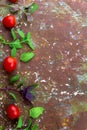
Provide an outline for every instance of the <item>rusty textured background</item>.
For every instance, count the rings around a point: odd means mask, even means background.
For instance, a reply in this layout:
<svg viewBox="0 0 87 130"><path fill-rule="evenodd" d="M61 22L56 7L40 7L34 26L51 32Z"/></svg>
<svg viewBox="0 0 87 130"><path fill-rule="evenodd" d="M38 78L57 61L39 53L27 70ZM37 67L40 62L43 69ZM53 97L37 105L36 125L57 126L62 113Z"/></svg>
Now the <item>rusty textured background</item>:
<svg viewBox="0 0 87 130"><path fill-rule="evenodd" d="M18 60L18 65L17 69L15 73L19 73L27 78L26 85L35 82L39 84L39 87L35 90L36 96L34 103L35 106L41 106L45 107L45 113L35 122L39 125L39 130L87 130L87 0L31 0L38 4L39 4L39 10L32 15L33 19L32 21L27 23L24 16L20 19L16 14L16 18L20 21L17 27L21 28L24 32L31 31L32 40L36 48L35 51L36 56L33 60L26 64L22 63ZM13 123L7 120L3 112L5 104L9 101L6 94L1 92L0 97L0 125L3 125L3 130L10 130L10 128L13 128ZM9 75L4 72L2 68L2 61L5 56L9 55L10 51L7 47L3 47L1 43L0 48L0 85L3 87L7 85ZM27 119L27 111L30 106L23 102L20 96L16 95L19 97L19 105L21 109L23 116L25 123ZM9 12L5 7L8 3L8 1L2 0L0 2L0 20ZM2 26L0 22L0 34L4 36L6 39L11 40L10 32ZM26 5L31 1L29 0L20 0L18 5L22 6ZM22 52L18 50L17 57L19 60L19 54ZM22 51L27 50L27 47L24 47ZM21 106L25 106L24 108Z"/></svg>

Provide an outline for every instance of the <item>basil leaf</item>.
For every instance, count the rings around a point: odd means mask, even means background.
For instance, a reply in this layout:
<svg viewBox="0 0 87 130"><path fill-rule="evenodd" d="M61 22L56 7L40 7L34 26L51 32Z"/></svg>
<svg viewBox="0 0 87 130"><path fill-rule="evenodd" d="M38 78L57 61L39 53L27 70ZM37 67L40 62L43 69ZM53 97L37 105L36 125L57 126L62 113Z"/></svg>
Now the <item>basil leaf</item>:
<svg viewBox="0 0 87 130"><path fill-rule="evenodd" d="M38 128L37 124L34 124L32 128L30 129L33 130L38 130Z"/></svg>
<svg viewBox="0 0 87 130"><path fill-rule="evenodd" d="M24 87L24 88L20 90L20 93L25 100L26 98L26 100L31 102L35 97L34 95L33 88L34 90L33 86L26 86L28 87Z"/></svg>
<svg viewBox="0 0 87 130"><path fill-rule="evenodd" d="M0 42L5 45L6 43L5 39L1 36L0 37Z"/></svg>
<svg viewBox="0 0 87 130"><path fill-rule="evenodd" d="M17 33L23 38L25 37L25 34L23 33L24 32L19 29L17 29Z"/></svg>
<svg viewBox="0 0 87 130"><path fill-rule="evenodd" d="M2 42L3 45L6 45L7 42L4 40Z"/></svg>
<svg viewBox="0 0 87 130"><path fill-rule="evenodd" d="M18 120L18 122L16 128L21 128L23 123L22 118L22 116L20 116Z"/></svg>
<svg viewBox="0 0 87 130"><path fill-rule="evenodd" d="M9 94L13 99L17 101L17 99L14 93L10 92Z"/></svg>
<svg viewBox="0 0 87 130"><path fill-rule="evenodd" d="M0 130L2 130L2 126L0 126Z"/></svg>
<svg viewBox="0 0 87 130"><path fill-rule="evenodd" d="M16 48L14 46L11 50L11 56L14 57L16 56Z"/></svg>
<svg viewBox="0 0 87 130"><path fill-rule="evenodd" d="M34 50L35 49L31 41L32 40L27 40L27 43L32 50Z"/></svg>
<svg viewBox="0 0 87 130"><path fill-rule="evenodd" d="M43 107L35 107L31 108L29 112L30 116L31 117L35 119L37 118L43 113L44 109Z"/></svg>
<svg viewBox="0 0 87 130"><path fill-rule="evenodd" d="M24 84L25 80L24 76L19 83L18 86L19 87L20 87Z"/></svg>
<svg viewBox="0 0 87 130"><path fill-rule="evenodd" d="M14 41L16 39L16 35L13 28L12 30L11 28L11 34Z"/></svg>
<svg viewBox="0 0 87 130"><path fill-rule="evenodd" d="M32 13L34 13L39 7L36 3L32 3L29 8L29 12Z"/></svg>
<svg viewBox="0 0 87 130"><path fill-rule="evenodd" d="M23 48L22 47L19 39L18 39L14 41L13 40L10 44L9 42L9 47L11 48L15 47L17 49Z"/></svg>
<svg viewBox="0 0 87 130"><path fill-rule="evenodd" d="M4 39L2 38L4 37L0 36L0 40Z"/></svg>
<svg viewBox="0 0 87 130"><path fill-rule="evenodd" d="M35 83L32 85L34 88L38 87L38 85L39 84Z"/></svg>
<svg viewBox="0 0 87 130"><path fill-rule="evenodd" d="M32 122L31 118L28 123L28 126L23 130L29 130L30 126L31 127Z"/></svg>
<svg viewBox="0 0 87 130"><path fill-rule="evenodd" d="M32 52L25 52L20 55L20 60L23 62L27 62L33 58L34 57L34 53Z"/></svg>
<svg viewBox="0 0 87 130"><path fill-rule="evenodd" d="M34 46L31 41L31 36L29 31L27 34L27 43L32 50L36 49L34 47Z"/></svg>
<svg viewBox="0 0 87 130"><path fill-rule="evenodd" d="M0 41L3 41L4 40L2 36L0 36Z"/></svg>
<svg viewBox="0 0 87 130"><path fill-rule="evenodd" d="M20 76L18 75L16 75L10 78L10 83L13 83L19 80Z"/></svg>

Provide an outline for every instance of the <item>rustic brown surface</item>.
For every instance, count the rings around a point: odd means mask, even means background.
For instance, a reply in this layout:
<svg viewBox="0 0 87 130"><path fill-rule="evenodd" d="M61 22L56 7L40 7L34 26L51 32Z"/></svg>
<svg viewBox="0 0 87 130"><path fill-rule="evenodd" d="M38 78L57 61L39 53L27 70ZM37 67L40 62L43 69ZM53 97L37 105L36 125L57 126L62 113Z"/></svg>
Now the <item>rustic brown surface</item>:
<svg viewBox="0 0 87 130"><path fill-rule="evenodd" d="M87 128L87 72L87 15L87 0L52 0L54 1L46 0L35 0L35 2L39 4L39 10L33 14L33 20L31 23L27 23L26 27L26 21L24 16L22 20L22 25L18 24L18 27L23 29L25 33L29 31L31 32L33 42L36 48L35 51L36 56L33 60L28 63L22 63L18 61L18 66L16 72L26 77L26 85L35 82L39 84L39 86L36 90L36 98L34 102L34 106L44 106L45 110L44 114L36 121L39 127L39 130L86 130ZM3 113L3 109L6 104L10 100L6 98L6 93L5 95L4 91L0 98L0 124L3 125L3 129L8 130L13 127L13 123L10 127L10 120L9 122ZM0 54L3 49L3 55L0 55L1 59L0 60L0 84L7 85L9 75L4 72L2 66L3 57L8 56L10 52L8 48L1 45ZM21 109L25 123L27 119L27 111L31 105L26 105L18 94L19 100L19 105ZM10 32L1 25L0 26L0 34L4 36L7 39L11 41ZM29 2L28 0L19 0L19 4L23 5ZM3 4L5 5L6 1L1 0L0 5L1 3L1 9ZM0 13L0 19L8 12ZM18 60L19 55L22 51L18 51L17 56ZM26 46L23 50L27 50ZM4 106L2 105L4 101ZM21 106L25 106L24 108Z"/></svg>

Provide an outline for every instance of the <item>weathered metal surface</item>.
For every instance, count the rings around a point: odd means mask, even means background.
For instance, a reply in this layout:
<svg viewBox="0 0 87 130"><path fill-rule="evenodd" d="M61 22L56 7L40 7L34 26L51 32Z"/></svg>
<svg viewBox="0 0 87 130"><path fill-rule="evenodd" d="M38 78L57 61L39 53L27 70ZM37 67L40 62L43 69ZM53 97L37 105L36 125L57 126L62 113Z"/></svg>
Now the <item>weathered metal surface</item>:
<svg viewBox="0 0 87 130"><path fill-rule="evenodd" d="M39 130L87 130L87 124L86 122L87 118L87 0L52 0L54 1L46 0L35 0L35 2L39 4L39 10L33 14L33 20L31 23L27 23L24 16L23 16L21 20L20 27L18 24L18 27L22 28L24 32L30 31L31 33L33 42L36 48L35 51L36 56L33 60L25 64L18 61L18 67L15 73L19 73L25 76L27 80L26 84L35 82L39 84L39 88L36 89L36 98L34 102L34 106L41 106L45 107L45 111L43 115L36 121L39 127ZM4 106L9 99L6 98L6 94L2 92L2 96L0 93L0 123L4 126L4 129L8 130L13 127L13 123L10 127L10 123L3 114ZM6 86L7 84L8 75L3 71L2 66L2 62L3 58L10 53L9 49L1 45L0 52L0 85ZM27 111L30 106L23 102L20 96L18 94L19 100L19 105L23 112L24 117L24 122L27 117ZM9 34L9 31L0 25L0 32L6 39L10 40L11 38ZM28 4L29 0L20 0L21 6ZM0 4L0 8L4 8L5 2L1 0ZM4 10L5 13L1 13L2 9L0 12L0 19L8 12ZM21 52L16 53L19 55ZM24 49L27 50L26 46ZM19 19L17 15L15 16ZM26 106L23 108L22 106ZM24 112L25 109L25 114Z"/></svg>

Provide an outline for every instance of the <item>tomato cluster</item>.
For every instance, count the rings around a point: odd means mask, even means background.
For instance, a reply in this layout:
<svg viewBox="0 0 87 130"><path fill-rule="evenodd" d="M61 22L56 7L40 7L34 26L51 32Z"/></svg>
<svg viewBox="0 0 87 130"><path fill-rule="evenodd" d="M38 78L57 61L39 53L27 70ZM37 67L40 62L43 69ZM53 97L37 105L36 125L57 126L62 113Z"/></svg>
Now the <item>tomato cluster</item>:
<svg viewBox="0 0 87 130"><path fill-rule="evenodd" d="M5 71L9 73L14 71L15 70L17 65L17 61L16 58L9 56L8 56L4 59L3 63L3 67ZM6 109L6 113L8 118L14 120L12 119L17 119L20 115L20 111L17 105L13 104L9 104L11 105L8 105ZM2 21L3 26L9 29L10 29L16 26L16 19L14 15L10 14L6 16L5 16ZM8 0L13 3L17 2L17 0Z"/></svg>
<svg viewBox="0 0 87 130"><path fill-rule="evenodd" d="M9 72L13 72L11 71L15 70L17 63L16 58L14 58L10 56L9 56L5 58L3 62L3 66L6 71ZM6 113L8 118L14 120L12 119L17 119L20 115L20 111L18 107L19 106L13 105L15 104L11 104L7 106L9 107L6 108Z"/></svg>

